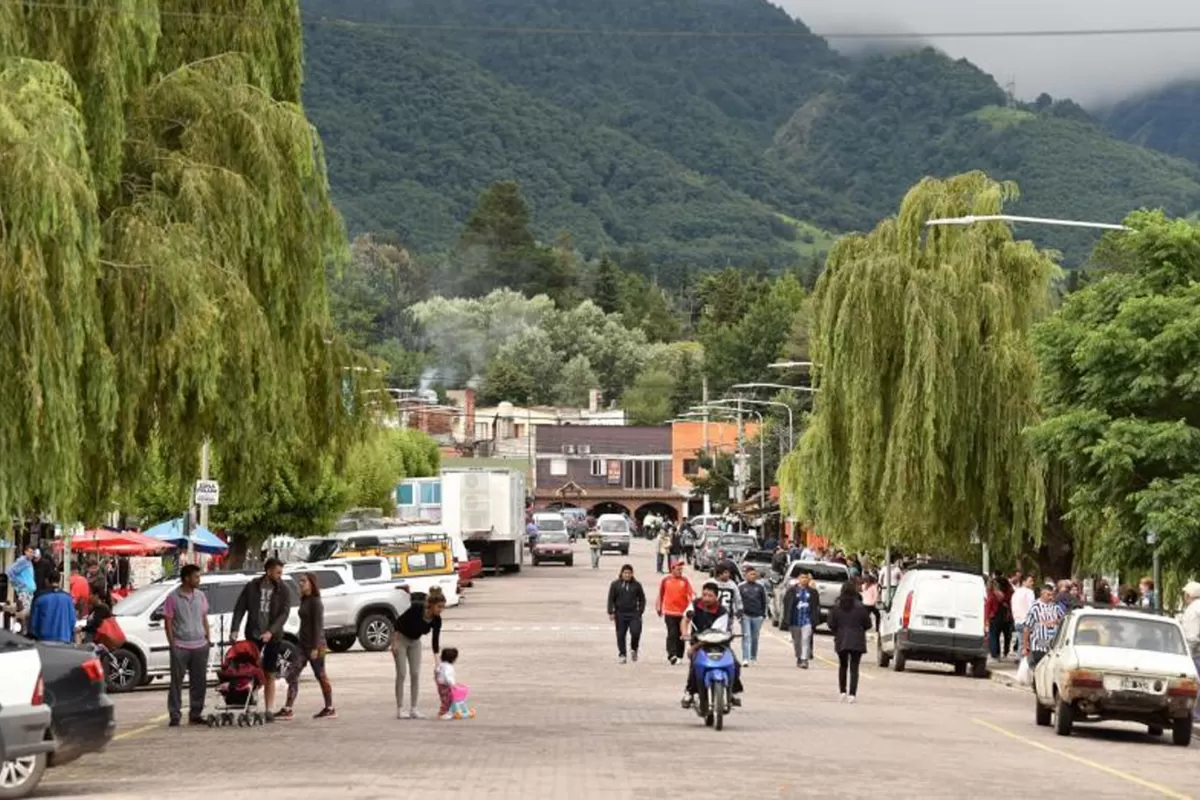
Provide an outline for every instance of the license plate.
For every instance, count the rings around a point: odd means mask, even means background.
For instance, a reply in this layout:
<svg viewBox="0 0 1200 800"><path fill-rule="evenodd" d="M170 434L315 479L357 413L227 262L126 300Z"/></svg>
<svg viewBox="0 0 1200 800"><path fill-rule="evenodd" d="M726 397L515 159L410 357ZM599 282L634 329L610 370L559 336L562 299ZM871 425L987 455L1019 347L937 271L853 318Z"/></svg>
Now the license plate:
<svg viewBox="0 0 1200 800"><path fill-rule="evenodd" d="M1149 693L1153 692L1151 680L1144 679L1126 677L1121 679L1121 690L1128 691Z"/></svg>
<svg viewBox="0 0 1200 800"><path fill-rule="evenodd" d="M944 618L930 617L923 617L923 624L929 627L938 628L942 628L946 626L946 621Z"/></svg>

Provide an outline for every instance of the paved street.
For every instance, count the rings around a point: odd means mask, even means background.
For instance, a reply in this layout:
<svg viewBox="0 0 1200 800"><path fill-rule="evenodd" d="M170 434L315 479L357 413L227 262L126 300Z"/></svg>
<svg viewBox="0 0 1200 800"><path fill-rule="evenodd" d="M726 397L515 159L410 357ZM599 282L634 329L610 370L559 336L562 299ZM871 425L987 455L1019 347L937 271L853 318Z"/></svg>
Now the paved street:
<svg viewBox="0 0 1200 800"><path fill-rule="evenodd" d="M443 644L460 648L459 678L470 686L479 717L461 722L395 720L391 655L355 651L330 657L330 668L340 720L312 721L320 696L311 677L302 684L297 720L257 729L166 729L164 689L156 688L117 698L121 728L109 751L50 772L37 797L153 798L168 797L278 797L599 798L694 797L701 787L719 785L742 797L952 797L1062 792L1091 798L1188 797L1200 783L1200 743L1188 751L1170 746L1168 738L1152 741L1132 725L1085 728L1069 739L1034 725L1031 695L993 681L954 677L947 669L918 666L901 675L866 664L857 706L838 704L830 638L818 637L823 661L807 672L795 668L790 646L774 629L764 628L759 665L745 671L745 705L730 716L724 733L706 729L695 713L678 708L685 672L665 663L663 627L650 611L640 663L620 666L603 606L606 588L624 559L605 555L600 572L590 570L582 543L573 569L548 566L478 582L463 605L447 613ZM630 557L652 601L657 584L650 544L637 541ZM431 716L436 709L431 654L426 661L421 705Z"/></svg>

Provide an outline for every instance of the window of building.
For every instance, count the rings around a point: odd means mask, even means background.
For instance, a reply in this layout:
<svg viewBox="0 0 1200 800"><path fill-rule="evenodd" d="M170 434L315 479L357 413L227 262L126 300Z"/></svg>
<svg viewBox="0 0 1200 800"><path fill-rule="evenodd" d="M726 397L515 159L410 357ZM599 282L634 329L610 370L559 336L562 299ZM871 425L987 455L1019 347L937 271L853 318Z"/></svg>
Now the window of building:
<svg viewBox="0 0 1200 800"><path fill-rule="evenodd" d="M653 490L662 489L664 485L664 478L665 466L664 461L644 459L626 461L624 465L624 489L649 489Z"/></svg>
<svg viewBox="0 0 1200 800"><path fill-rule="evenodd" d="M684 459L683 464L683 474L686 476L696 476L699 474L700 466L699 459L693 459Z"/></svg>
<svg viewBox="0 0 1200 800"><path fill-rule="evenodd" d="M604 477L606 474L606 463L604 459L591 459L590 475L594 477Z"/></svg>
<svg viewBox="0 0 1200 800"><path fill-rule="evenodd" d="M436 505L441 503L441 488L440 481L436 482L428 482L420 484L420 489L421 503L425 505Z"/></svg>
<svg viewBox="0 0 1200 800"><path fill-rule="evenodd" d="M567 465L567 460L560 458L552 458L549 467L551 476L565 476L568 474Z"/></svg>

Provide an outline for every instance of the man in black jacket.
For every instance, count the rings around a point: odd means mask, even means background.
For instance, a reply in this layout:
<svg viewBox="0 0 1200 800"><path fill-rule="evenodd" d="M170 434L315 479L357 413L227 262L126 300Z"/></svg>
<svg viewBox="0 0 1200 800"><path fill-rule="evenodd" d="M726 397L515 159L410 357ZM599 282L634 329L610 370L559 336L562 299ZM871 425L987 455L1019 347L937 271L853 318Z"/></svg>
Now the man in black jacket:
<svg viewBox="0 0 1200 800"><path fill-rule="evenodd" d="M619 572L620 577L610 585L607 602L607 608L610 620L615 622L619 653L619 663L623 664L627 661L626 634L628 633L631 655L634 662L638 661L638 651L642 629L642 618L646 605L644 590L639 582L634 579L634 572L631 565L625 563Z"/></svg>
<svg viewBox="0 0 1200 800"><path fill-rule="evenodd" d="M233 609L230 642L236 640L243 616L246 620L244 635L258 646L261 653L264 676L264 694L265 708L270 716L274 700L276 676L279 668L279 653L283 632L290 610L290 600L287 588L282 580L283 566L279 559L271 558L266 561L263 577L248 581L238 598Z"/></svg>

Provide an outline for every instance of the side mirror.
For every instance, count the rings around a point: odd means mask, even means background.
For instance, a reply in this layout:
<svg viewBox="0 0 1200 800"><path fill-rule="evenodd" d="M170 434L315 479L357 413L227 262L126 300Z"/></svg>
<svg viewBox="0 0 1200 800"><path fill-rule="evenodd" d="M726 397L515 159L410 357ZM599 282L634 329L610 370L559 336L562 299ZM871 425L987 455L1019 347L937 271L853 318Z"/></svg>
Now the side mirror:
<svg viewBox="0 0 1200 800"><path fill-rule="evenodd" d="M151 621L158 622L163 621L165 617L164 613L161 607L156 609L151 613L150 618Z"/></svg>

